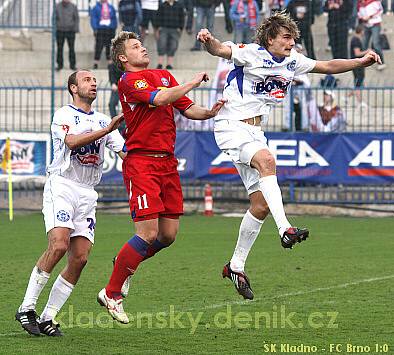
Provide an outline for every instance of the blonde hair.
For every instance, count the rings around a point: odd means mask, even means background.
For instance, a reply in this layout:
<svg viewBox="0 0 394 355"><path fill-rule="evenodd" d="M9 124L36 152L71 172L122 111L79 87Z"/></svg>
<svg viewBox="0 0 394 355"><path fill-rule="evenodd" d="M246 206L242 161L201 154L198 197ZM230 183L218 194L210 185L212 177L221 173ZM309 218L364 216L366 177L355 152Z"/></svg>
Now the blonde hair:
<svg viewBox="0 0 394 355"><path fill-rule="evenodd" d="M140 40L139 35L133 32L121 31L116 37L112 39L111 44L112 45L111 50L111 54L112 60L115 64L119 70L124 71L123 63L119 60L119 56L121 55L125 55L125 42L130 39L135 39Z"/></svg>
<svg viewBox="0 0 394 355"><path fill-rule="evenodd" d="M300 34L299 30L295 21L291 19L290 15L283 11L278 11L271 16L263 20L256 30L255 37L255 42L264 47L267 48L269 39L273 39L277 37L280 32L282 28L284 28L289 31L292 38L295 39L299 38Z"/></svg>

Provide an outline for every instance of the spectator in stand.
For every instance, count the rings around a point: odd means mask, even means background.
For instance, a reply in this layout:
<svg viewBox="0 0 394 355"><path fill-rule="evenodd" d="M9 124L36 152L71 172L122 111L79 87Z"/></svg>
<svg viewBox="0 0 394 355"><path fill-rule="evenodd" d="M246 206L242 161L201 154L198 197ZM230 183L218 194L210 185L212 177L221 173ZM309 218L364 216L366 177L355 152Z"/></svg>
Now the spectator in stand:
<svg viewBox="0 0 394 355"><path fill-rule="evenodd" d="M363 50L363 42L362 44L364 33L364 26L360 24L356 27L354 35L351 40L350 45L350 54L351 58L361 58L367 53L369 49ZM354 84L355 88L354 92L349 93L348 97L355 95L359 106L367 107L367 104L362 101L361 92L360 88L363 87L365 75L365 68L358 68L354 69L353 68Z"/></svg>
<svg viewBox="0 0 394 355"><path fill-rule="evenodd" d="M315 8L319 5L317 5L315 0L291 0L287 5L287 10L292 18L297 24L300 32L300 36L297 40L297 43L300 43L304 42L304 46L306 50L308 55L311 59L315 59L314 47L312 34L311 27L314 22L314 14L319 11Z"/></svg>
<svg viewBox="0 0 394 355"><path fill-rule="evenodd" d="M382 0L382 4L384 12L384 14L391 14L394 10L394 0L391 0L391 6L389 10L388 6L388 2L389 4L388 0Z"/></svg>
<svg viewBox="0 0 394 355"><path fill-rule="evenodd" d="M109 104L109 109L111 118L115 116L117 116L117 107L119 103L118 88L118 82L123 73L121 72L113 62L111 62L108 66L109 81L111 85L111 94Z"/></svg>
<svg viewBox="0 0 394 355"><path fill-rule="evenodd" d="M105 47L106 58L108 62L108 64L111 63L111 57L110 53L111 43L112 38L114 38L116 32L117 24L116 10L114 8L107 0L99 0L93 8L90 13L91 19L91 26L93 30L95 37L94 69L98 69L98 65L101 55L102 49Z"/></svg>
<svg viewBox="0 0 394 355"><path fill-rule="evenodd" d="M166 69L170 70L173 69L173 59L178 47L180 37L184 26L185 18L183 5L175 0L164 0L164 2L160 4L157 15L157 21L159 36L157 43L158 53L158 62L157 69L162 69L163 67L164 56L167 55L167 64Z"/></svg>
<svg viewBox="0 0 394 355"><path fill-rule="evenodd" d="M344 132L346 128L346 121L343 112L340 107L336 104L335 100L335 96L333 92L329 90L325 90L323 98L323 105L318 107L320 115L320 119L315 122L311 122L311 130L314 132Z"/></svg>
<svg viewBox="0 0 394 355"><path fill-rule="evenodd" d="M123 31L133 32L139 34L140 34L139 27L142 21L142 9L140 0L120 0L118 7L119 17L119 22L121 23Z"/></svg>
<svg viewBox="0 0 394 355"><path fill-rule="evenodd" d="M214 21L215 11L216 7L220 4L220 0L195 0L195 5L197 14L196 19L195 28L196 30L196 35L200 29L205 27L212 32L214 27ZM191 51L201 51L201 46L200 42L196 39L194 45L191 49Z"/></svg>
<svg viewBox="0 0 394 355"><path fill-rule="evenodd" d="M268 9L269 13L266 15L270 16L273 13L277 11L280 11L284 9L285 7L285 0L268 0Z"/></svg>
<svg viewBox="0 0 394 355"><path fill-rule="evenodd" d="M376 69L381 70L385 69L384 59L383 52L381 47L380 38L381 26L383 10L382 4L380 0L359 0L358 7L358 18L360 22L364 25L364 48L368 48L371 37L372 37L372 46L376 52L381 58L382 64L377 65Z"/></svg>
<svg viewBox="0 0 394 355"><path fill-rule="evenodd" d="M194 7L193 0L183 0L183 3L186 15L186 21L185 28L186 26L186 31L189 35L193 33L193 25L194 11Z"/></svg>
<svg viewBox="0 0 394 355"><path fill-rule="evenodd" d="M230 11L230 15L233 21L235 29L234 32L234 43L251 43L254 33L259 22L259 13L257 4L255 0L235 0L232 5Z"/></svg>
<svg viewBox="0 0 394 355"><path fill-rule="evenodd" d="M233 5L234 0L221 0L221 2L223 5L224 12L225 18L225 28L227 32L229 34L233 32L233 25L232 20L230 14L230 10L232 3ZM220 1L219 4L220 6Z"/></svg>
<svg viewBox="0 0 394 355"><path fill-rule="evenodd" d="M141 41L143 42L146 36L149 27L149 23L151 23L153 28L154 34L156 41L158 40L158 32L157 17L157 13L159 6L159 0L141 0L142 8L142 12L143 16L141 26Z"/></svg>
<svg viewBox="0 0 394 355"><path fill-rule="evenodd" d="M324 11L328 13L327 27L330 46L331 46L332 56L334 59L341 58L348 58L348 42L347 37L349 29L349 24L351 17L353 6L352 0L326 0L324 6Z"/></svg>
<svg viewBox="0 0 394 355"><path fill-rule="evenodd" d="M76 6L68 0L63 0L56 5L56 30L57 52L57 66L56 70L60 70L63 69L63 49L65 40L67 40L68 45L69 49L69 62L71 70L76 70L76 62L75 49L74 49L76 33L80 32L79 31L79 19L78 10Z"/></svg>

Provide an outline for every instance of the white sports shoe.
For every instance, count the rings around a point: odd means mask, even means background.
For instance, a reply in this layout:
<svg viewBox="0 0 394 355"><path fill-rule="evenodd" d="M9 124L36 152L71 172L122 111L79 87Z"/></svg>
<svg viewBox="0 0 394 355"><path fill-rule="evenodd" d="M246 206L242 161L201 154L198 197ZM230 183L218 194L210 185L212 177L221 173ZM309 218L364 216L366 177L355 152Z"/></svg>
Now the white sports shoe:
<svg viewBox="0 0 394 355"><path fill-rule="evenodd" d="M128 296L130 285L131 287L131 275L129 275L124 282L121 289L121 294L124 298Z"/></svg>
<svg viewBox="0 0 394 355"><path fill-rule="evenodd" d="M115 299L110 298L106 295L106 291L104 287L98 294L97 299L98 303L106 308L108 312L112 317L114 319L120 322L125 324L129 323L129 320L127 315L124 311L122 301L123 303L123 298Z"/></svg>

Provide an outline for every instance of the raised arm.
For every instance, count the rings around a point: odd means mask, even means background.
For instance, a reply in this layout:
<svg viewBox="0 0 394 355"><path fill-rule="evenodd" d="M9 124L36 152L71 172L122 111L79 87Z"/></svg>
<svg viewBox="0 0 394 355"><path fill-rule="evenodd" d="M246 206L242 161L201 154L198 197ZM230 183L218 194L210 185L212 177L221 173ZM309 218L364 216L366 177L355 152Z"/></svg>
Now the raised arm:
<svg viewBox="0 0 394 355"><path fill-rule="evenodd" d="M209 29L201 29L198 34L197 38L200 42L204 44L208 52L212 55L224 58L225 59L230 60L231 58L232 52L231 47L225 45L215 38L214 37L208 30Z"/></svg>
<svg viewBox="0 0 394 355"><path fill-rule="evenodd" d="M368 51L362 58L348 59L335 59L327 61L316 61L316 64L312 72L316 73L329 74L336 74L345 72L350 71L357 68L370 66L376 63L382 64L380 56L373 51Z"/></svg>
<svg viewBox="0 0 394 355"><path fill-rule="evenodd" d="M153 101L154 106L159 106L166 105L172 103L176 101L185 95L190 91L200 85L202 81L209 81L208 73L202 72L197 74L191 81L184 84L172 87L165 90L160 90L156 95Z"/></svg>

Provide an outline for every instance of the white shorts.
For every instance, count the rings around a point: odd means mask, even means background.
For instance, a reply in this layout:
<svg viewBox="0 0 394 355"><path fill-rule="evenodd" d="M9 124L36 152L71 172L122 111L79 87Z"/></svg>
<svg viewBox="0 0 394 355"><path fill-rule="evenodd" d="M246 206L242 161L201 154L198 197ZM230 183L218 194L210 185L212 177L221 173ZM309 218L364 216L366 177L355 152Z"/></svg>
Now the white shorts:
<svg viewBox="0 0 394 355"><path fill-rule="evenodd" d="M70 237L81 236L86 237L93 245L94 241L94 235L96 220L95 213L98 195L93 187L81 185L63 177L54 175L49 177L44 186L43 201L43 212L46 230L47 234L52 229L56 227L66 227L72 230Z"/></svg>
<svg viewBox="0 0 394 355"><path fill-rule="evenodd" d="M216 122L215 123L214 134L218 146L222 151L230 156L238 172L249 195L254 192L260 190L259 185L259 180L260 176L258 170L249 166L254 155L260 150L266 149L269 150L267 143L267 140L260 126L256 126L250 125L241 121L225 120L221 120Z"/></svg>

